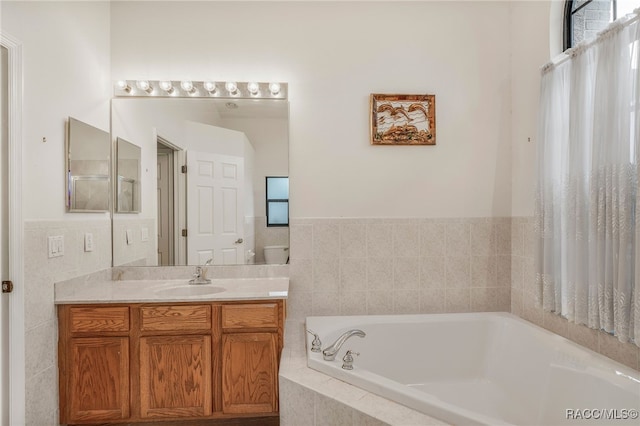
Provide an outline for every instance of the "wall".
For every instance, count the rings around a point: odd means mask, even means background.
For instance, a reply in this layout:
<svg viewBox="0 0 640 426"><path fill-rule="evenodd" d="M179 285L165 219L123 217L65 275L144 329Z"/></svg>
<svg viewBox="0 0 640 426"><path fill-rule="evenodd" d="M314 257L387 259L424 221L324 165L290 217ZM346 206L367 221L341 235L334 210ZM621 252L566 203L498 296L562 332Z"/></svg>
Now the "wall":
<svg viewBox="0 0 640 426"><path fill-rule="evenodd" d="M25 261L24 265L26 372L26 423L30 425L57 425L56 317L53 302L53 282L110 267L110 223L108 214L66 214L64 201L65 187L64 158L65 122L71 116L103 130L109 130L109 100L111 96L109 42L109 5L105 2L14 2L2 1L1 29L23 43L24 90L23 95L23 213L25 221L24 246ZM65 239L65 256L49 259L46 252L47 236L63 235ZM96 249L92 252L83 252L83 237L85 232L93 232Z"/></svg>
<svg viewBox="0 0 640 426"><path fill-rule="evenodd" d="M290 89L290 141L291 217L471 217L510 216L511 192L509 54L509 3L503 2L209 2L177 3L113 2L112 7L112 74L114 78L161 78L202 80L213 74L216 80L258 81L287 81ZM438 146L396 147L369 145L368 123L369 93L435 93ZM153 20L141 20L153 7ZM231 15L242 19L225 19ZM195 38L193 28L199 28Z"/></svg>

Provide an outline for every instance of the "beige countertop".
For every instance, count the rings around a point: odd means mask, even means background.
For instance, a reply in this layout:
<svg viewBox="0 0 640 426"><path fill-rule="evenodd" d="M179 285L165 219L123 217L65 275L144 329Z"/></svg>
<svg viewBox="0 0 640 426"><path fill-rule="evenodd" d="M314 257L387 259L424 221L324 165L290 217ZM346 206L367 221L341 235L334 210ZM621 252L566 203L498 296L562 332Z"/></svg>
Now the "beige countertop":
<svg viewBox="0 0 640 426"><path fill-rule="evenodd" d="M289 278L285 277L275 278L237 278L213 279L211 284L197 285L189 285L187 279L177 280L158 279L154 280L124 280L120 281L100 280L74 281L55 283L55 304L70 304L127 303L217 301L251 300L262 299L284 299L288 298Z"/></svg>

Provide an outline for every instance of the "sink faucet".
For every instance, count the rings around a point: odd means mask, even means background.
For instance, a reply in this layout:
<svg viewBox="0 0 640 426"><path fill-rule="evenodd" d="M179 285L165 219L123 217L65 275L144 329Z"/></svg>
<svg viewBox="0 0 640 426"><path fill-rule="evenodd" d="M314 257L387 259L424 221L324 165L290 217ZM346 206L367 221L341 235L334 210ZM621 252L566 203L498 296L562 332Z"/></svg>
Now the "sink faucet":
<svg viewBox="0 0 640 426"><path fill-rule="evenodd" d="M355 335L359 337L364 338L366 335L364 331L358 329L354 329L348 331L344 333L331 345L322 351L324 360L329 361L333 361L341 347L345 342L346 340Z"/></svg>
<svg viewBox="0 0 640 426"><path fill-rule="evenodd" d="M194 274L193 275L193 279L189 280L189 284L210 284L211 280L206 278L206 272L205 267L210 265L213 260L211 257L205 264L201 266L197 266Z"/></svg>

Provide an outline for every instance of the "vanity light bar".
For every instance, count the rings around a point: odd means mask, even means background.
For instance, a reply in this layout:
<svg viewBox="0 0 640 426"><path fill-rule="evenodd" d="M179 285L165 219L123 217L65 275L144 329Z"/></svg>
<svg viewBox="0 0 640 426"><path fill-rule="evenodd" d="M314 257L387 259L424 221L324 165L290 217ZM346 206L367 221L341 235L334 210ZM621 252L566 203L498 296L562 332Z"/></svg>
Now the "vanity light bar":
<svg viewBox="0 0 640 426"><path fill-rule="evenodd" d="M178 98L210 98L233 99L279 99L286 100L288 95L288 87L286 83L274 82L264 83L266 82L202 81L140 80L120 80L114 83L114 96L119 97L155 97Z"/></svg>

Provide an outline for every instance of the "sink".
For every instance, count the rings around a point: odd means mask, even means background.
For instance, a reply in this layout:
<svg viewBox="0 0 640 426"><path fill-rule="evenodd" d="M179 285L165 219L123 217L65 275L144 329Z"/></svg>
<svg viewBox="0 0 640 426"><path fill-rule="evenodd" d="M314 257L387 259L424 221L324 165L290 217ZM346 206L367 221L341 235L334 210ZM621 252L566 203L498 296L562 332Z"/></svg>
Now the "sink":
<svg viewBox="0 0 640 426"><path fill-rule="evenodd" d="M155 291L156 294L162 296L189 297L193 297L204 296L224 292L226 289L222 287L207 285L183 285L185 284L160 289Z"/></svg>

